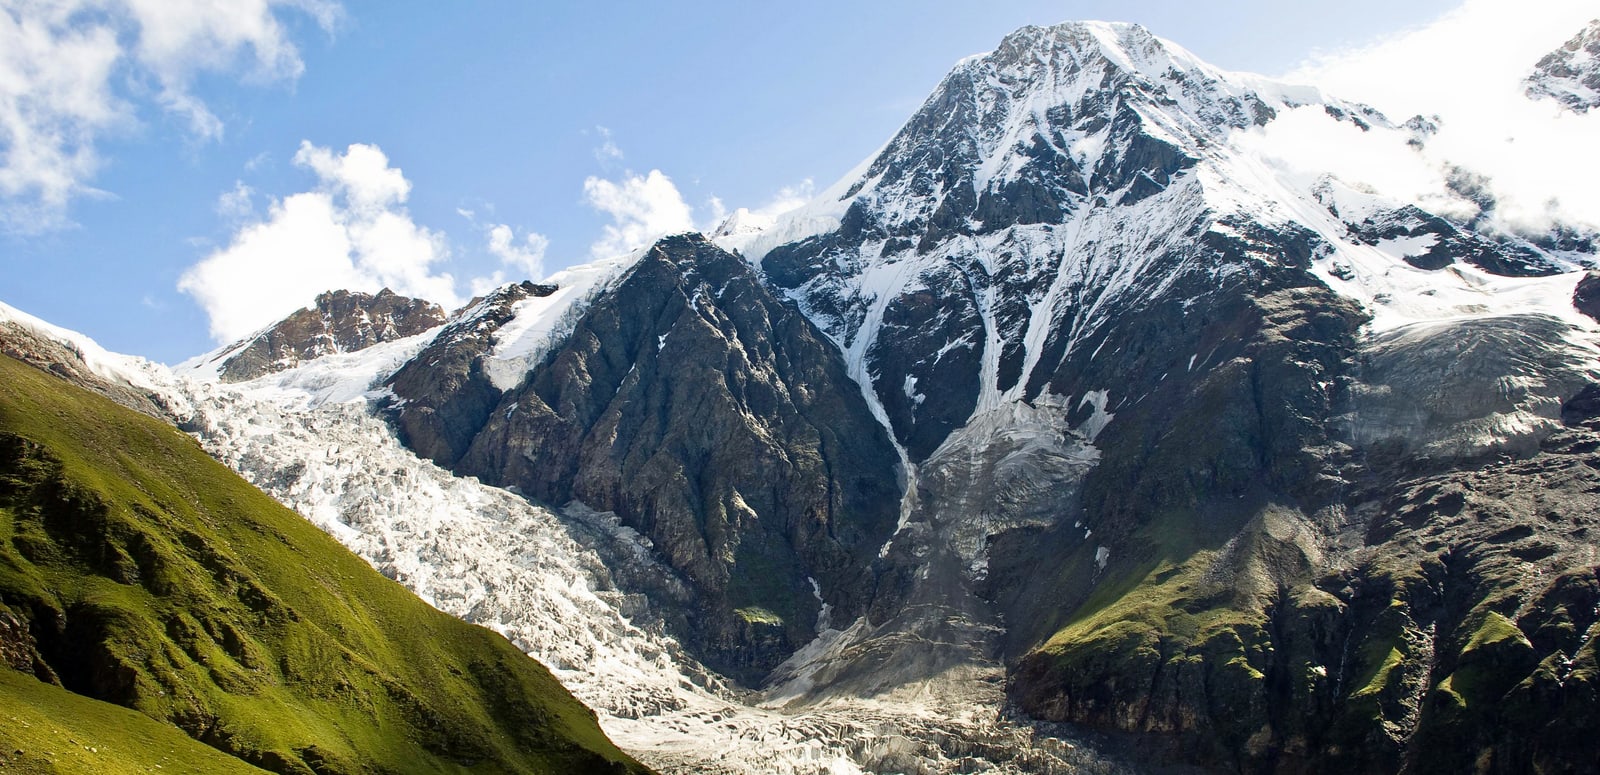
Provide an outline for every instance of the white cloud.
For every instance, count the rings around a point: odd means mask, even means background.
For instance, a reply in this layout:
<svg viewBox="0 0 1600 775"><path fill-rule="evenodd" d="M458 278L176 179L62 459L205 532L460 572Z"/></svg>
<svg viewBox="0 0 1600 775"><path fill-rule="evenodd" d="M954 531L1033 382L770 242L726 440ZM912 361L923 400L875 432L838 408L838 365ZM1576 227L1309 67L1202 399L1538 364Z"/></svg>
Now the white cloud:
<svg viewBox="0 0 1600 775"><path fill-rule="evenodd" d="M593 151L596 160L605 165L620 161L624 158L623 152L613 139L612 132L608 127L596 125L595 130L602 140L601 144L595 147Z"/></svg>
<svg viewBox="0 0 1600 775"><path fill-rule="evenodd" d="M255 192L253 188L240 181L236 181L234 189L224 193L218 197L215 209L218 215L229 221L239 221L251 217L255 214L253 199Z"/></svg>
<svg viewBox="0 0 1600 775"><path fill-rule="evenodd" d="M1529 100L1522 82L1537 61L1579 32L1597 13L1592 0L1543 0L1533 3L1510 0L1468 0L1463 5L1430 24L1366 48L1318 58L1286 77L1316 83L1335 95L1370 103L1398 121L1414 115L1439 116L1440 132L1427 142L1424 158L1437 171L1455 165L1488 178L1497 203L1494 216L1504 226L1523 231L1543 231L1555 221L1600 226L1600 188L1592 182L1600 178L1600 111L1578 116L1548 100ZM1451 195L1437 187L1427 194L1440 199Z"/></svg>
<svg viewBox="0 0 1600 775"><path fill-rule="evenodd" d="M411 185L376 146L355 144L341 154L303 142L294 162L318 175L317 188L272 202L265 219L240 228L228 246L214 252L183 274L178 286L204 308L211 320L211 332L216 341L230 343L310 303L316 294L333 288L373 292L386 287L402 294L429 299L452 309L461 302L451 274L435 272L434 265L449 258L444 236L414 223L404 206Z"/></svg>
<svg viewBox="0 0 1600 775"><path fill-rule="evenodd" d="M307 141L303 141L294 158L295 163L314 171L324 186L345 197L352 210L375 214L404 202L410 194L411 186L399 168L390 167L387 156L376 145L352 144L343 155L336 155L331 149L315 146Z"/></svg>
<svg viewBox="0 0 1600 775"><path fill-rule="evenodd" d="M709 197L706 203L707 207L710 211L708 218L709 229L714 229L724 221L728 216L729 212L723 200L714 195Z"/></svg>
<svg viewBox="0 0 1600 775"><path fill-rule="evenodd" d="M692 211L670 179L658 170L651 170L646 176L629 173L619 182L593 177L586 178L583 188L587 204L611 217L613 222L605 226L602 237L590 246L591 255L596 258L606 258L622 254L642 246L663 235L695 229Z"/></svg>
<svg viewBox="0 0 1600 775"><path fill-rule="evenodd" d="M491 226L488 232L488 248L490 253L500 259L506 267L519 271L532 280L543 277L543 260L549 244L549 239L540 234L532 232L525 234L521 245L517 244L513 230L509 225L500 224Z"/></svg>
<svg viewBox="0 0 1600 775"><path fill-rule="evenodd" d="M474 227L482 231L488 253L499 260L501 267L487 276L474 277L468 283L474 297L500 286L512 279L541 279L545 276L543 262L549 246L548 237L536 232L526 232L518 245L515 229L507 224L480 223L474 210L458 207L455 211ZM484 208L492 214L495 208L492 204L484 203ZM512 273L508 278L507 269Z"/></svg>
<svg viewBox="0 0 1600 775"><path fill-rule="evenodd" d="M319 0L0 0L0 225L14 232L29 233L59 228L66 223L66 208L73 199L96 193L89 183L102 164L95 145L102 136L136 124L139 104L147 99L186 120L195 135L207 139L219 136L223 125L191 91L195 77L205 72L242 72L260 81L296 78L304 67L278 16L289 8L310 14L323 28L332 28L340 6Z"/></svg>
<svg viewBox="0 0 1600 775"><path fill-rule="evenodd" d="M541 234L533 232L526 233L521 244L517 244L514 231L510 226L502 224L491 224L484 228L488 251L499 259L503 268L495 270L488 276L474 277L469 284L473 296L479 296L512 280L521 279L537 280L544 277L543 261L549 244L548 238ZM463 215L475 222L470 211L458 210ZM508 277L507 270L513 274Z"/></svg>
<svg viewBox="0 0 1600 775"><path fill-rule="evenodd" d="M1311 105L1282 112L1265 127L1234 134L1233 143L1254 158L1261 159L1285 171L1302 186L1309 188L1323 175L1331 174L1352 187L1375 191L1400 201L1416 203L1435 213L1466 219L1476 214L1477 206L1449 191L1444 166L1407 145L1409 131L1363 130L1350 122L1334 119L1321 106Z"/></svg>
<svg viewBox="0 0 1600 775"><path fill-rule="evenodd" d="M756 215L768 218L773 218L803 206L815 196L815 187L814 182L811 178L807 178L796 185L783 187L765 204L751 211Z"/></svg>
<svg viewBox="0 0 1600 775"><path fill-rule="evenodd" d="M814 197L814 182L808 178L796 185L783 187L764 204L755 208L740 207L730 212L720 198L714 196L709 199L710 219L703 229L726 247L743 250L749 247L749 241L759 234L772 228L781 215L801 207Z"/></svg>

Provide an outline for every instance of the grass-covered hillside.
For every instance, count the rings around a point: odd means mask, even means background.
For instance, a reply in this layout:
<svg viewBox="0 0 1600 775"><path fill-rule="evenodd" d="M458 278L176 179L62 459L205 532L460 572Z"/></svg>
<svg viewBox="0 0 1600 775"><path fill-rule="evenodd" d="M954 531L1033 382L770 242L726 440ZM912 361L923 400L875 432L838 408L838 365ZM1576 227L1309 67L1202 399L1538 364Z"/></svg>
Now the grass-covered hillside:
<svg viewBox="0 0 1600 775"><path fill-rule="evenodd" d="M440 613L376 572L322 532L234 475L178 430L0 355L0 662L0 751L19 772L222 772L256 767L281 773L618 772L644 771L606 739L591 714L542 667L498 635Z"/></svg>

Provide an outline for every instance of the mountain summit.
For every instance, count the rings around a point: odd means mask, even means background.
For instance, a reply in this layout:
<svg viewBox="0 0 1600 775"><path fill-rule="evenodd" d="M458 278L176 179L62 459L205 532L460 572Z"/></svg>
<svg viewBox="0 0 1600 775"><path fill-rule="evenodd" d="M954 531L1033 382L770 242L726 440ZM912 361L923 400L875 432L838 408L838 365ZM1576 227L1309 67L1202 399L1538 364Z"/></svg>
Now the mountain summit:
<svg viewBox="0 0 1600 775"><path fill-rule="evenodd" d="M272 326L213 355L188 364L193 368L215 368L221 379L230 382L243 381L284 370L325 355L359 351L377 344L411 336L442 324L446 318L445 311L432 302L401 296L385 288L376 294L337 290L318 295L313 305L295 312Z"/></svg>
<svg viewBox="0 0 1600 775"><path fill-rule="evenodd" d="M1576 112L1583 113L1592 108L1600 107L1600 19L1596 19L1564 45L1542 58L1526 81L1528 96L1533 97L1548 97L1556 100Z"/></svg>

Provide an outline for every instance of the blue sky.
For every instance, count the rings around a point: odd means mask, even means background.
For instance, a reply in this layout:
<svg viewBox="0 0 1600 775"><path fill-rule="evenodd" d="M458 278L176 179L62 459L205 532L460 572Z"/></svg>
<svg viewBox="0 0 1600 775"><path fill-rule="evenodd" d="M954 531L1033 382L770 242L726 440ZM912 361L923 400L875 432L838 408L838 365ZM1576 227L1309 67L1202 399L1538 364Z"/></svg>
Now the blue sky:
<svg viewBox="0 0 1600 775"><path fill-rule="evenodd" d="M759 208L827 186L882 144L961 56L988 50L1016 26L1092 18L1137 21L1223 68L1281 75L1317 54L1337 55L1431 22L1459 4L1453 0L1316 3L1071 2L549 3L294 2L238 0L235 12L200 23L180 13L191 0L59 0L56 19L29 19L39 4L0 0L11 27L0 31L0 72L57 84L62 67L87 84L78 94L60 85L0 93L0 148L11 173L29 141L15 126L50 99L66 101L45 125L78 154L51 190L0 173L0 301L91 336L109 348L172 363L216 346L215 338L248 328L263 297L350 278L409 277L458 301L484 283L574 264L669 221L709 225L720 208ZM316 263L277 262L271 250L316 239L294 230L332 212L349 243L350 261L324 274ZM30 57L5 38L24 29L76 46ZM424 267L383 267L384 256L408 252Z"/></svg>

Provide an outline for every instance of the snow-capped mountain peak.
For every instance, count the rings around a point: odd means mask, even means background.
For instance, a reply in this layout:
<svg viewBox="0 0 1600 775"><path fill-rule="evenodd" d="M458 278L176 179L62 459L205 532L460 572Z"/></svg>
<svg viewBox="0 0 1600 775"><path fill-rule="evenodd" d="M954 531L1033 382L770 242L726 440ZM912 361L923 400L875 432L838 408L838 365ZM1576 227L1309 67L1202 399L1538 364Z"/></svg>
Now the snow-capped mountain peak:
<svg viewBox="0 0 1600 775"><path fill-rule="evenodd" d="M1527 94L1533 98L1552 98L1579 114L1600 106L1600 19L1596 19L1565 44L1541 59L1525 82Z"/></svg>

